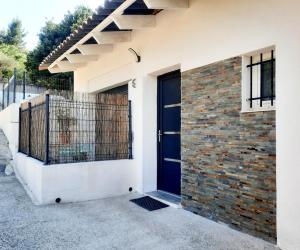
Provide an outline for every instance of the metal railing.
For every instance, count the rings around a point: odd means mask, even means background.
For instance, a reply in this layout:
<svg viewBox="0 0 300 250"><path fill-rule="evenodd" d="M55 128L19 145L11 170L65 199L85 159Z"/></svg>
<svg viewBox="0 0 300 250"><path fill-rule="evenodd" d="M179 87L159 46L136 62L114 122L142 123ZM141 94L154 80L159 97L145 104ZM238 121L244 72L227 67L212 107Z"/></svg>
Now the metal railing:
<svg viewBox="0 0 300 250"><path fill-rule="evenodd" d="M13 103L20 103L21 101L30 99L44 93L49 89L68 90L73 90L73 82L71 77L37 77L28 76L26 72L23 72L19 78L16 70L14 70L14 74L10 79L2 80L0 85L3 89L0 89L0 110L4 109Z"/></svg>
<svg viewBox="0 0 300 250"><path fill-rule="evenodd" d="M22 104L19 111L19 151L32 157L44 162L46 164L55 164L94 161L128 159L132 159L132 131L131 103L128 99L127 95L113 94L99 94L95 95L87 94L70 93L64 94L50 93Z"/></svg>

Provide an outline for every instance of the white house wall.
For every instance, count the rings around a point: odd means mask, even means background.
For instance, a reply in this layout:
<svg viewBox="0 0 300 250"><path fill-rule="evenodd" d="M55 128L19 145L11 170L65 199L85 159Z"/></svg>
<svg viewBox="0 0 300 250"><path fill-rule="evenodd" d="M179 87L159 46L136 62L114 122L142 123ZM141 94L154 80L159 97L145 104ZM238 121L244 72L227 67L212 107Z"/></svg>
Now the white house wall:
<svg viewBox="0 0 300 250"><path fill-rule="evenodd" d="M284 249L300 249L300 213L300 201L297 197L300 189L300 163L299 159L300 151L299 143L300 139L299 126L300 88L299 61L300 49L300 2L295 0L202 0L190 0L190 9L163 11L157 15L157 24L155 28L144 31L133 31L133 42L115 45L113 52L103 56L97 61L91 63L75 72L75 90L93 92L132 78L136 78L136 89L129 85L129 97L133 103L134 160L138 181L137 189L141 192L150 191L156 188L156 75L170 71L179 67L184 71L263 48L275 45L277 63L276 67L277 143L277 219L278 241L279 246ZM142 59L141 63L135 63L135 59L132 54L128 52L128 48L133 48L140 54Z"/></svg>

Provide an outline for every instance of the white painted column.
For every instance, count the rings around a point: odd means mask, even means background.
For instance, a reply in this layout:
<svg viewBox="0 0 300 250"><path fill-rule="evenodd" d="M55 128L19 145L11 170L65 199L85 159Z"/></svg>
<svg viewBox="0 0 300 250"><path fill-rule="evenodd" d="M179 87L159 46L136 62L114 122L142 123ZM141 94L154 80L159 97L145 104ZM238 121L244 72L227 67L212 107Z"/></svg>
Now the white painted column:
<svg viewBox="0 0 300 250"><path fill-rule="evenodd" d="M138 74L139 70L136 70L134 80L135 78L135 87L129 86L129 98L132 102L132 119L133 141L133 155L136 172L135 173L136 185L135 190L139 192L139 193L143 193L143 152L143 112L144 105L143 100L143 78Z"/></svg>
<svg viewBox="0 0 300 250"><path fill-rule="evenodd" d="M88 83L86 79L86 78L82 77L85 75L83 74L82 73L82 69L78 69L80 70L74 71L74 91L77 92L88 92L87 85L88 87Z"/></svg>
<svg viewBox="0 0 300 250"><path fill-rule="evenodd" d="M145 75L143 79L143 104L144 102L143 119L144 123L143 124L143 191L148 192L153 191L157 189L157 127L157 77L150 75Z"/></svg>
<svg viewBox="0 0 300 250"><path fill-rule="evenodd" d="M282 27L280 38L280 42L277 44L276 53L277 79L276 83L277 121L276 133L277 147L277 225L278 243L279 247L285 250L295 250L300 249L300 29L296 30L294 24L292 29L286 27ZM289 18L294 21L292 17L286 17Z"/></svg>

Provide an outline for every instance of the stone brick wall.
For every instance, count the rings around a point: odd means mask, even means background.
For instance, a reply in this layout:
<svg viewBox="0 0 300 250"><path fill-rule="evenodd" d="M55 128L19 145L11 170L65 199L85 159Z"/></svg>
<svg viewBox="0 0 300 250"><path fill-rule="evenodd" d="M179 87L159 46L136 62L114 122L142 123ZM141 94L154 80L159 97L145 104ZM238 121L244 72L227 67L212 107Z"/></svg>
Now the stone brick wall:
<svg viewBox="0 0 300 250"><path fill-rule="evenodd" d="M276 156L275 143L275 111L248 113L241 113L241 58L237 57L182 73L182 205L186 209L216 221L222 222L242 231L273 241L276 239L276 169L275 160Z"/></svg>

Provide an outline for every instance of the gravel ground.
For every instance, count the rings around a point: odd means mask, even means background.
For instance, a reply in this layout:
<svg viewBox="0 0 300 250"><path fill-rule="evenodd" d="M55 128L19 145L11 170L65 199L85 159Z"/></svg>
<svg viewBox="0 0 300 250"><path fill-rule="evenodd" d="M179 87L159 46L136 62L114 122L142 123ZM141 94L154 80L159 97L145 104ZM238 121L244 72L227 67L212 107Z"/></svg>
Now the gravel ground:
<svg viewBox="0 0 300 250"><path fill-rule="evenodd" d="M270 249L278 249L271 244L264 241L236 231L181 209L167 208L152 212L147 211L128 201L139 196L134 194L120 197L87 202L41 206L34 206L15 177L0 177L0 249L65 249L149 249L161 249L165 250L188 249L206 250L231 249L249 249L253 250Z"/></svg>

